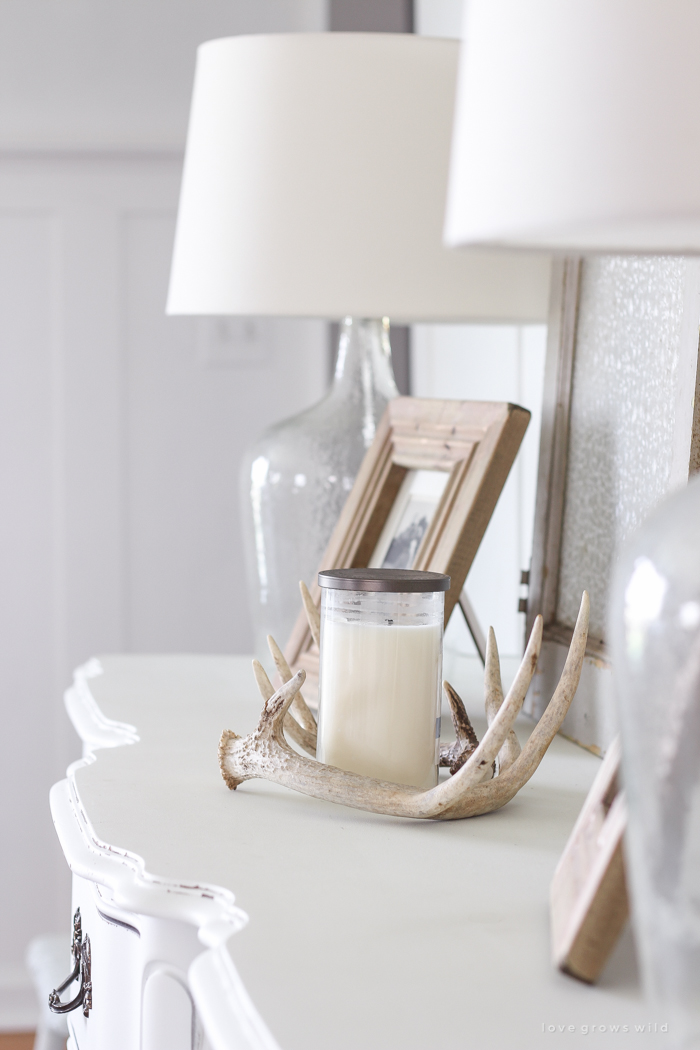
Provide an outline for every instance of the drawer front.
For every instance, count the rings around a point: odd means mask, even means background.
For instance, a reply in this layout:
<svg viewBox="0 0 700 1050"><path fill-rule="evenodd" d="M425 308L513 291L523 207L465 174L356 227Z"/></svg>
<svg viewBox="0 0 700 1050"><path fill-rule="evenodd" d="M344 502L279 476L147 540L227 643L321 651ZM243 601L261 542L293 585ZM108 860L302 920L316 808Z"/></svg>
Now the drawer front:
<svg viewBox="0 0 700 1050"><path fill-rule="evenodd" d="M182 923L131 914L117 907L100 886L73 875L73 912L80 907L83 937L90 938L92 997L88 1016L79 1008L67 1015L74 1050L205 1050L205 1045L187 983L186 973L190 963L202 950L194 929ZM72 998L78 988L76 983L63 998Z"/></svg>

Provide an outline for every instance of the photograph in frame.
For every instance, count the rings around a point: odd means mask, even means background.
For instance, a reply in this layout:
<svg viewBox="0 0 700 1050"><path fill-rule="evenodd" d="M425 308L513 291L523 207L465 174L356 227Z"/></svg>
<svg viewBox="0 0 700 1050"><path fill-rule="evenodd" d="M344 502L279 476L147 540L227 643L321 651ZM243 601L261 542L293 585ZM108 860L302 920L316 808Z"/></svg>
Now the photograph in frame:
<svg viewBox="0 0 700 1050"><path fill-rule="evenodd" d="M414 567L418 551L431 523L449 478L448 472L436 470L409 470L402 484L369 564L370 568L409 569Z"/></svg>

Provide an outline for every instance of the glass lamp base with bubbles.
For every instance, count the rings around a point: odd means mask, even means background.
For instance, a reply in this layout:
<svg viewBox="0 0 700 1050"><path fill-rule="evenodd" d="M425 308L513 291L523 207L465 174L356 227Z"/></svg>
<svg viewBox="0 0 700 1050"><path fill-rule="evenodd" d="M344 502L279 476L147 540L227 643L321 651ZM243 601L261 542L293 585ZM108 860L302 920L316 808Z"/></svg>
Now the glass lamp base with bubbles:
<svg viewBox="0 0 700 1050"><path fill-rule="evenodd" d="M299 580L311 583L363 458L373 440L378 423L390 399L398 396L392 365L388 320L345 319L341 324L336 369L330 392L313 407L266 430L246 454L241 469L241 505L250 605L256 655L267 664L269 659L265 636L270 633L284 647L300 609Z"/></svg>
<svg viewBox="0 0 700 1050"><path fill-rule="evenodd" d="M629 828L626 842L628 878L643 974L659 1020L669 1024L665 1046L700 1049L700 479L695 479L681 492L666 500L625 547L616 573L611 604L610 631L623 754L623 775L629 810Z"/></svg>

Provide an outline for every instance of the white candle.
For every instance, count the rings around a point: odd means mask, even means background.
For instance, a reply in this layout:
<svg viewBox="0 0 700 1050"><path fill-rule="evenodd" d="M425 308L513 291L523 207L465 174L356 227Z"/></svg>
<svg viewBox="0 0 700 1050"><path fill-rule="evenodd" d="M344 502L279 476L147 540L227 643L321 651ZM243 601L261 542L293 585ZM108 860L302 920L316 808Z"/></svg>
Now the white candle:
<svg viewBox="0 0 700 1050"><path fill-rule="evenodd" d="M398 625L349 622L329 617L324 619L322 643L321 691L318 758L327 764L380 779L426 789L437 784L436 739L437 703L441 670L442 623L419 625Z"/></svg>

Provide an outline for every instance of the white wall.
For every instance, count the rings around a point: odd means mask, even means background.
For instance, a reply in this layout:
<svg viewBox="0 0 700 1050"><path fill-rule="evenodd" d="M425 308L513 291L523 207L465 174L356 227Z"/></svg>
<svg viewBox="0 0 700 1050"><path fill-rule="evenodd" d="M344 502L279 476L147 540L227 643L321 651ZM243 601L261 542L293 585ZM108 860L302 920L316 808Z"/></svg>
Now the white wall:
<svg viewBox="0 0 700 1050"><path fill-rule="evenodd" d="M414 30L417 34L440 37L459 38L461 33L462 18L465 0L414 0Z"/></svg>
<svg viewBox="0 0 700 1050"><path fill-rule="evenodd" d="M209 38L242 33L324 29L327 17L325 0L4 0L0 6L0 142L5 149L110 149L181 150L184 140L197 44Z"/></svg>
<svg viewBox="0 0 700 1050"><path fill-rule="evenodd" d="M69 928L69 879L48 814L48 789L79 751L60 699L73 667L95 652L134 650L245 651L250 647L237 516L237 462L248 439L267 424L316 400L325 384L326 326L309 322L227 322L163 316L195 47L207 37L243 31L323 29L326 8L315 0L73 0L5 0L0 7L0 479L4 496L0 528L0 703L3 731L0 740L0 903L0 1030L31 1024L35 1008L22 964L25 943L37 933Z"/></svg>

